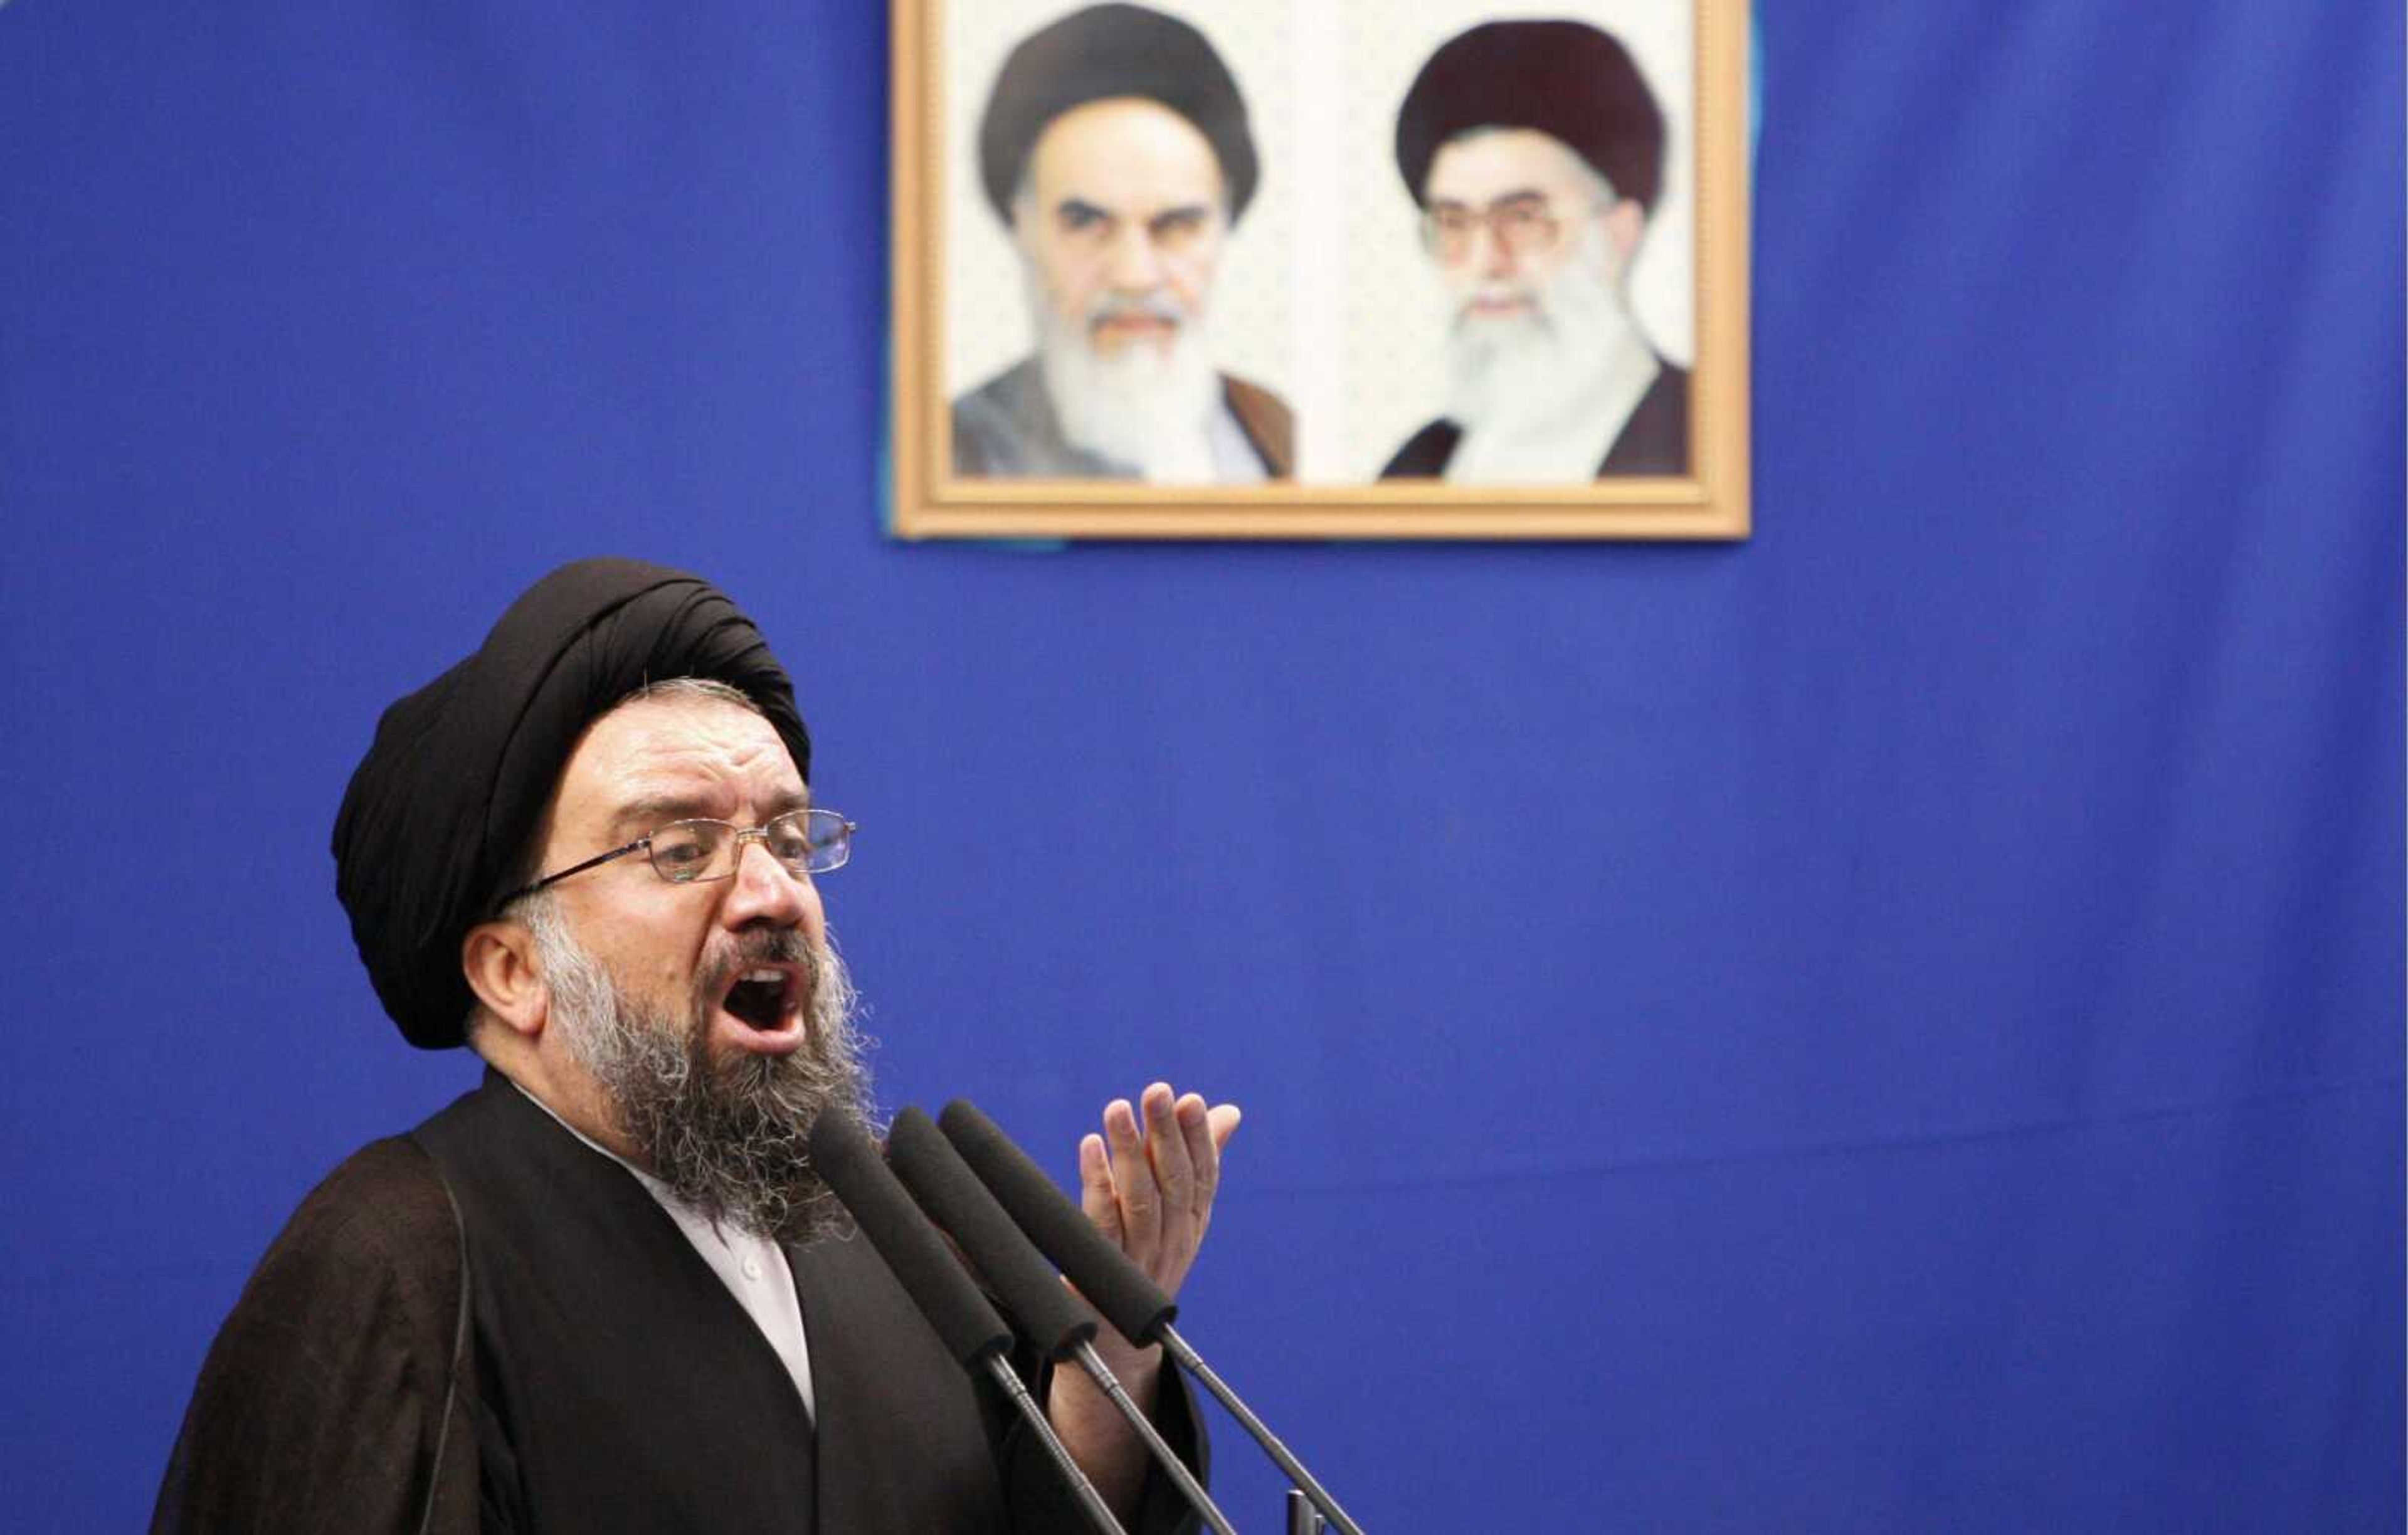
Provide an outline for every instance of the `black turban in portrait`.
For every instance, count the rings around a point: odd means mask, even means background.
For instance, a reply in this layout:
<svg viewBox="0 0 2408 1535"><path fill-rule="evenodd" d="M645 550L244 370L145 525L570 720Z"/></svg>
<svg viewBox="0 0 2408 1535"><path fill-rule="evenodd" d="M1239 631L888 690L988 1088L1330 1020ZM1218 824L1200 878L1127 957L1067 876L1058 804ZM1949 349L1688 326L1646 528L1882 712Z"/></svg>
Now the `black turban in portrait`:
<svg viewBox="0 0 2408 1535"><path fill-rule="evenodd" d="M1138 6L1115 3L1092 6L1070 14L1025 37L1009 55L994 85L979 131L980 169L987 198L1007 225L1012 222L1011 203L1031 151L1048 125L1072 108L1098 100L1134 96L1155 101L1189 121L1211 145L1224 176L1232 223L1244 212L1257 184L1258 166L1243 99L1229 70L1201 33L1182 21Z"/></svg>
<svg viewBox="0 0 2408 1535"><path fill-rule="evenodd" d="M590 723L646 683L687 677L716 680L742 691L763 710L808 780L810 746L787 678L754 624L712 584L677 570L624 559L587 559L549 573L513 603L474 653L384 710L369 751L351 779L333 832L337 892L380 1000L411 1043L428 1049L459 1045L473 1000L463 973L460 949L467 930L487 918L514 878L573 748Z"/></svg>
<svg viewBox="0 0 2408 1535"><path fill-rule="evenodd" d="M1610 182L1616 194L1653 212L1662 180L1664 122L1657 102L1621 42L1586 23L1564 21L1485 22L1454 37L1431 55L1408 92L1396 126L1396 155L1404 181L1417 203L1425 202L1426 180L1437 152L1450 139L1477 128L1523 128L1546 133L1576 152Z"/></svg>

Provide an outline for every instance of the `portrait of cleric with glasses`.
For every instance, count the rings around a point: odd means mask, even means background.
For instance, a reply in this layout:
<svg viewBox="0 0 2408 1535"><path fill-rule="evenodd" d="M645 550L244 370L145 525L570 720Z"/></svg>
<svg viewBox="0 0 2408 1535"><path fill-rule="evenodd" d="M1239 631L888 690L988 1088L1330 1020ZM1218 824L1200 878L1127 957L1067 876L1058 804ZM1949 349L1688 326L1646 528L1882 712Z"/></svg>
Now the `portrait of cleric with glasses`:
<svg viewBox="0 0 2408 1535"><path fill-rule="evenodd" d="M1382 469L1382 479L1426 478L1468 484L1565 484L1623 475L1681 475L1689 472L1689 375L1658 353L1632 313L1628 278L1664 183L1665 117L1656 96L1622 42L1594 26L1569 21L1509 21L1480 24L1446 41L1424 65L1404 98L1396 125L1394 154L1406 189L1420 208L1423 246L1446 298L1445 395L1436 417L1412 435Z"/></svg>

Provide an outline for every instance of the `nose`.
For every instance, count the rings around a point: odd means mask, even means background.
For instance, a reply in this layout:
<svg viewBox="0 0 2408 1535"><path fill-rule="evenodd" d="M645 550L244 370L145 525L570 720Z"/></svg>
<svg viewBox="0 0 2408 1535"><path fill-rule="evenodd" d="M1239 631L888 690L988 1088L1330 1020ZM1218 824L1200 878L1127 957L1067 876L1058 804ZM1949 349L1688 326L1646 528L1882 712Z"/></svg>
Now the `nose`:
<svg viewBox="0 0 2408 1535"><path fill-rule="evenodd" d="M1106 280L1116 293L1145 294L1160 286L1163 280L1162 264L1150 232L1137 220L1127 221L1115 236L1107 256Z"/></svg>
<svg viewBox="0 0 2408 1535"><path fill-rule="evenodd" d="M1474 232L1476 260L1484 276L1492 279L1509 279L1517 274L1518 261L1499 234L1494 221L1483 221Z"/></svg>
<svg viewBox="0 0 2408 1535"><path fill-rule="evenodd" d="M824 927L824 910L815 885L808 876L794 874L753 838L738 843L737 863L720 912L723 925L736 932L762 925L784 930L800 926L812 940L818 940Z"/></svg>

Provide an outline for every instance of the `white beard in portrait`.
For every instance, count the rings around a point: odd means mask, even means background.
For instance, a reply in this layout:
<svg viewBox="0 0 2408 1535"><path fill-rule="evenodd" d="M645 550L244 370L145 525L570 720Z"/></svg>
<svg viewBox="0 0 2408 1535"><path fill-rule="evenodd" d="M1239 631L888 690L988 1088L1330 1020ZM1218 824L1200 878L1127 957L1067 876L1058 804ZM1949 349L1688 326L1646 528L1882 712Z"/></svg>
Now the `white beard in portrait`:
<svg viewBox="0 0 2408 1535"><path fill-rule="evenodd" d="M1564 259L1548 277L1485 282L1461 297L1449 331L1447 415L1462 426L1518 438L1542 436L1556 423L1573 423L1639 334L1622 290L1628 262L1594 219L1581 220ZM1502 314L1480 314L1475 305L1520 300L1524 307Z"/></svg>
<svg viewBox="0 0 2408 1535"><path fill-rule="evenodd" d="M1209 481L1216 477L1209 444L1209 421L1219 401L1219 380L1206 345L1199 315L1167 295L1099 298L1075 322L1059 314L1032 271L1028 297L1039 332L1043 380L1065 438L1073 445L1108 461L1133 468L1144 480L1166 482ZM1172 326L1168 340L1159 345L1140 341L1106 352L1094 345L1094 335L1108 321L1132 318L1158 320Z"/></svg>

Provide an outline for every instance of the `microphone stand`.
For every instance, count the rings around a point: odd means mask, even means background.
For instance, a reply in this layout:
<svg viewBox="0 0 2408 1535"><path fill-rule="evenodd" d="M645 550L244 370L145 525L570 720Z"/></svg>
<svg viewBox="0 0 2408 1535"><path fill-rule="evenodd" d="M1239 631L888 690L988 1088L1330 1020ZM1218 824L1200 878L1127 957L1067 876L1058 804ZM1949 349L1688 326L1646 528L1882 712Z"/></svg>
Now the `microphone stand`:
<svg viewBox="0 0 2408 1535"><path fill-rule="evenodd" d="M1240 1422L1297 1487L1345 1535L1364 1535L1363 1529L1340 1508L1336 1501L1258 1416L1253 1413L1166 1319L1153 1329L1169 1356L1201 1384ZM1291 1529L1296 1528L1291 1510Z"/></svg>
<svg viewBox="0 0 2408 1535"><path fill-rule="evenodd" d="M1073 1489L1091 1522L1104 1535L1126 1535L1088 1478L1068 1453L1026 1386L1003 1355L990 1352L982 1362L1029 1424L1038 1438Z"/></svg>
<svg viewBox="0 0 2408 1535"><path fill-rule="evenodd" d="M1160 1436L1094 1347L1091 1340L1082 1339L1070 1355L1106 1395L1149 1448L1158 1464L1218 1535L1238 1534L1200 1484Z"/></svg>

